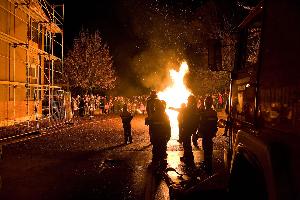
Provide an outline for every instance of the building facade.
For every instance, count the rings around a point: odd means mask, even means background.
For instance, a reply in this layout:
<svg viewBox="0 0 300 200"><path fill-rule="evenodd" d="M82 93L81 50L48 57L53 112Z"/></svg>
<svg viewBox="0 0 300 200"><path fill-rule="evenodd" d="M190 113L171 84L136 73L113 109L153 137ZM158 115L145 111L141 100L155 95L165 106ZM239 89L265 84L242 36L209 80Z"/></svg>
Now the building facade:
<svg viewBox="0 0 300 200"><path fill-rule="evenodd" d="M56 80L56 75L62 73L63 55L63 32L62 28L63 24L63 6L58 6L52 5L43 0L0 0L0 126L6 126L21 122L30 121L50 117L51 111L50 107L51 103L55 97L56 91L60 89Z"/></svg>

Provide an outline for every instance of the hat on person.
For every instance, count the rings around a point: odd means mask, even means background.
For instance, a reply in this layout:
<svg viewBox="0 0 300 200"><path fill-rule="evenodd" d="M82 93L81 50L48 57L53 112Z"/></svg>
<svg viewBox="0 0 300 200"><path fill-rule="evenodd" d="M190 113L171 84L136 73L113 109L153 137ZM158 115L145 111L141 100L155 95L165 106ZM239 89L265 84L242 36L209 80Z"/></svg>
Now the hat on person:
<svg viewBox="0 0 300 200"><path fill-rule="evenodd" d="M153 89L150 93L150 96L153 97L157 97L157 92L154 90Z"/></svg>
<svg viewBox="0 0 300 200"><path fill-rule="evenodd" d="M213 98L211 96L207 96L204 102L205 106L205 107L209 107L210 108L213 104Z"/></svg>

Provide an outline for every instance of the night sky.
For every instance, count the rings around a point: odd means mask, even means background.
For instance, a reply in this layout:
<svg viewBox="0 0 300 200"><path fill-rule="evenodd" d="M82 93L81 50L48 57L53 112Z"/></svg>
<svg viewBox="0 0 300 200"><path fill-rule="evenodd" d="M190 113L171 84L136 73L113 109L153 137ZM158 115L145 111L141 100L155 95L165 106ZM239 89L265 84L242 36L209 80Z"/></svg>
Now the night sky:
<svg viewBox="0 0 300 200"><path fill-rule="evenodd" d="M104 0L99 1L89 0L81 1L67 0L48 0L57 4L64 3L65 7L64 37L65 39L65 53L72 47L73 40L81 29L87 29L92 32L98 29L102 35L103 40L107 43L110 49L116 71L122 83L123 89L130 90L136 90L133 92L145 91L144 88L149 88L154 87L153 83L163 78L157 74L167 74L167 65L175 65L188 57L187 53L190 48L194 51L196 43L196 52L199 44L203 46L199 41L200 35L193 30L189 23L197 17L197 10L208 1L206 0ZM151 75L152 77L150 83L146 78ZM228 1L222 0L226 5Z"/></svg>
<svg viewBox="0 0 300 200"><path fill-rule="evenodd" d="M199 3L194 3L194 0L190 0L184 1L185 3L173 1L169 0L165 1L145 0L142 1L138 0L104 0L98 1L88 0L82 1L64 0L62 1L56 0L53 2L64 3L65 5L65 20L64 27L65 31L66 49L71 47L74 36L83 28L93 31L97 29L102 33L104 39L109 45L113 51L119 47L127 44L130 46L137 47L144 38L140 38L140 34L135 33L135 28L133 22L140 19L145 21L140 22L146 25L151 23L151 15L164 14L168 14L165 12L174 12L194 9L200 6L202 1L196 1ZM182 13L178 13L179 17ZM152 12L157 10L157 13Z"/></svg>
<svg viewBox="0 0 300 200"><path fill-rule="evenodd" d="M125 74L121 72L126 69L124 68L131 69L123 65L127 65L126 60L123 59L128 56L132 56L135 49L136 38L130 31L127 27L128 25L123 21L129 17L121 13L124 13L115 0L113 1L108 0L100 1L94 1L90 0L82 1L77 1L67 0L64 1L65 7L65 21L64 25L66 45L65 44L66 52L72 47L73 40L81 29L87 29L92 32L98 29L102 35L103 39L108 45L112 54L114 63L114 68L117 70L118 74ZM129 78L123 76L124 80L125 79Z"/></svg>

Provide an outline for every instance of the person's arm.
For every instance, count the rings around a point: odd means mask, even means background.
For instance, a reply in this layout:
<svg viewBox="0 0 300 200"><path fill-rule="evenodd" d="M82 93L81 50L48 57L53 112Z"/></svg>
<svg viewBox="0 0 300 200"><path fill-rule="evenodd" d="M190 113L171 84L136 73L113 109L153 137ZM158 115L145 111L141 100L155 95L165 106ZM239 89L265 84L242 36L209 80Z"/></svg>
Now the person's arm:
<svg viewBox="0 0 300 200"><path fill-rule="evenodd" d="M167 108L175 111L180 112L180 108L171 107Z"/></svg>
<svg viewBox="0 0 300 200"><path fill-rule="evenodd" d="M148 106L149 102L147 100L146 105L146 112L149 113L149 104Z"/></svg>

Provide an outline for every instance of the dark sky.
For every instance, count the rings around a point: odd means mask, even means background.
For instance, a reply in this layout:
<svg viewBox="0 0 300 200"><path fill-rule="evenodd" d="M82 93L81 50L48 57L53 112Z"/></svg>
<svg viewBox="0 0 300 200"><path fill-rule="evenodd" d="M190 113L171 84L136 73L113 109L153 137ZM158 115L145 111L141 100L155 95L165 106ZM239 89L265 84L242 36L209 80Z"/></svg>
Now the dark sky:
<svg viewBox="0 0 300 200"><path fill-rule="evenodd" d="M82 28L91 31L99 30L102 35L103 40L108 44L113 58L114 66L122 82L123 89L130 90L136 90L144 87L149 88L154 87L153 82L161 81L162 77L157 75L166 74L167 70L165 66L170 63L174 65L186 58L187 48L199 43L200 36L193 29L189 24L193 19L198 9L208 1L206 0L97 0L48 0L55 4L64 3L65 7L64 35L65 41L65 53L72 47L72 43L74 38ZM226 3L235 0L219 0Z"/></svg>
<svg viewBox="0 0 300 200"><path fill-rule="evenodd" d="M126 29L125 24L120 21L119 15L123 15L120 13L118 13L118 6L115 1L101 0L103 1L92 1L90 0L82 1L79 4L78 1L67 0L63 3L65 3L65 38L67 42L66 47L69 48L75 35L83 28L93 31L97 29L101 32L104 39L111 47L117 46L118 42L130 38L129 31Z"/></svg>
<svg viewBox="0 0 300 200"><path fill-rule="evenodd" d="M108 42L111 47L114 48L125 43L136 42L138 42L138 35L133 32L132 21L138 19L143 14L147 15L150 12L157 9L163 11L164 7L169 7L169 10L176 11L176 9L185 9L199 7L196 5L200 5L201 0L185 0L177 2L173 0L159 0L161 1L153 0L103 0L99 1L91 0L78 1L70 0L54 0L57 2L63 2L65 5L65 32L66 46L67 48L71 46L74 35L76 35L81 28L87 28L92 30L99 29L102 34L104 39ZM144 21L144 23L149 23L149 21ZM135 46L133 43L130 45ZM194 1L199 3L193 3Z"/></svg>
<svg viewBox="0 0 300 200"><path fill-rule="evenodd" d="M72 47L73 40L82 28L92 31L99 30L102 35L103 39L108 45L112 54L115 68L121 78L122 85L127 88L135 88L139 86L150 86L141 83L145 75L136 72L139 65L137 62L142 56L146 62L154 58L153 52L149 52L149 48L153 49L155 45L155 51L162 49L169 53L171 49L179 49L172 44L176 42L179 33L174 33L176 21L185 19L197 8L203 3L203 0L184 0L180 1L170 0L101 0L97 1L93 0L76 1L72 0L48 0L57 4L64 3L65 7L64 35L65 43L65 53ZM166 29L170 29L167 40L159 36L162 31L166 31ZM156 66L162 63L155 63Z"/></svg>
<svg viewBox="0 0 300 200"><path fill-rule="evenodd" d="M128 72L124 75L123 71L130 68L123 65L128 65L124 59L128 56L132 56L135 49L136 38L131 32L124 20L128 18L116 0L106 0L96 1L90 0L80 1L64 0L65 8L65 21L64 26L66 43L65 47L67 51L72 47L72 43L74 38L82 28L91 31L99 30L102 35L104 42L108 44L110 50L113 57L114 65L119 75L122 75L124 79L128 79Z"/></svg>

